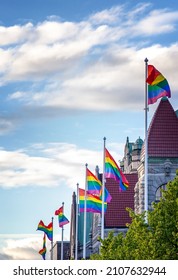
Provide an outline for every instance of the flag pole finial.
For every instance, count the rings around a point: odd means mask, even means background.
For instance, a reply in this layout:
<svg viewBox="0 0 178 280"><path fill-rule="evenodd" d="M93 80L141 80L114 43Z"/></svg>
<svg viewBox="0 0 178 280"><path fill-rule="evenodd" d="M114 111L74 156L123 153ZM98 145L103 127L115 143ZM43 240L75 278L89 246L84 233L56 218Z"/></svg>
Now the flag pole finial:
<svg viewBox="0 0 178 280"><path fill-rule="evenodd" d="M149 59L148 61L148 58L145 58L144 62L145 60L145 63L148 63Z"/></svg>

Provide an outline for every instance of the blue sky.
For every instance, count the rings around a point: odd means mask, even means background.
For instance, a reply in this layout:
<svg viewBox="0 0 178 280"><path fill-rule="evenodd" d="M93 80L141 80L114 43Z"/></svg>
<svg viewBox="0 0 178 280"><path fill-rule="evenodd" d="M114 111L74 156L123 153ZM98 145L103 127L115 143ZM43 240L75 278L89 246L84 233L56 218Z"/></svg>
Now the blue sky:
<svg viewBox="0 0 178 280"><path fill-rule="evenodd" d="M126 137L129 136L130 141L134 142L139 136L144 140L144 104L145 68L144 61L145 57L166 77L170 85L172 96L170 100L173 107L177 111L178 97L177 62L178 58L178 4L174 1L140 1L100 1L38 0L34 1L12 0L0 0L0 214L0 259L40 259L38 252L42 244L42 233L35 230L41 218L46 225L50 222L55 210L65 203L65 214L70 220L70 208L72 200L72 194L76 189L77 182L84 188L85 180L85 162L93 173L97 164L102 172L103 136L107 138L106 145L114 157L118 161L122 159ZM55 216L54 223L54 241L60 240L60 230ZM159 102L149 108L149 116L150 120ZM65 225L65 239L69 240L70 225Z"/></svg>

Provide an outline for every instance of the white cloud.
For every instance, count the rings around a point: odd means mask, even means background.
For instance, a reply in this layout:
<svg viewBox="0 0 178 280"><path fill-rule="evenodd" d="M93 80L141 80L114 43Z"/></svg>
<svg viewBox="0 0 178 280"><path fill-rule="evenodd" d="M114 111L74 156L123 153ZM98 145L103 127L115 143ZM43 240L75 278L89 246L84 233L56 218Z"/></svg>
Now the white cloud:
<svg viewBox="0 0 178 280"><path fill-rule="evenodd" d="M95 24L110 23L108 24L118 23L118 22L123 15L123 6L114 6L116 7L111 7L113 8L102 10L104 11L97 12L89 17L89 20Z"/></svg>
<svg viewBox="0 0 178 280"><path fill-rule="evenodd" d="M138 6L134 10L128 11L125 10L124 6L118 6L93 14L89 19L78 23L72 22L45 21L36 25L29 23L23 26L0 27L0 34L2 34L0 41L0 45L7 45L6 49L1 49L0 57L1 65L1 70L4 76L2 79L4 82L13 80L36 79L44 79L48 75L57 71L66 70L68 73L68 68L73 67L81 63L81 60L89 59L90 52L95 48L106 45L119 42L122 47L123 42L127 42L136 35L152 35L173 31L178 20L178 12L174 11L160 10L154 10L145 16L143 12L147 8L148 4L143 4ZM115 26L110 25L111 22L115 22ZM98 25L93 24L93 21L97 21ZM137 39L137 46L140 43ZM8 43L10 46L8 49Z"/></svg>
<svg viewBox="0 0 178 280"><path fill-rule="evenodd" d="M71 109L100 110L123 110L128 109L135 110L140 109L144 101L143 86L145 77L144 68L144 60L146 56L159 68L166 74L167 72L167 79L175 74L173 65L178 53L178 46L163 47L159 45L154 45L154 46L140 49L130 48L124 49L117 47L112 48L106 52L100 61L95 62L87 67L79 76L77 75L72 78L64 80L63 83L55 83L55 86L51 90L51 83L50 88L46 87L43 92L34 94L31 101L44 106L58 107ZM177 89L178 87L178 82L174 79L174 84ZM164 62L160 59L164 55ZM167 65L169 65L169 72L167 69Z"/></svg>
<svg viewBox="0 0 178 280"><path fill-rule="evenodd" d="M10 235L3 234L5 235L0 235L0 241L1 247L0 260L4 259L21 260L38 260L42 259L41 255L37 252L42 248L42 234L37 235L29 234L23 235L25 234L17 234L19 235L12 234L8 234ZM46 256L49 260L49 251L47 247L47 252ZM48 247L49 243L47 239L46 246Z"/></svg>
<svg viewBox="0 0 178 280"><path fill-rule="evenodd" d="M12 26L8 27L0 26L0 46L10 45L14 44L22 43L30 37L33 32L33 26L31 23L27 23L27 24L23 26L17 25Z"/></svg>
<svg viewBox="0 0 178 280"><path fill-rule="evenodd" d="M136 23L136 21L134 25L131 29L135 33L131 35L137 35L135 34L148 36L149 35L153 36L155 35L167 33L171 32L175 30L178 19L178 11L169 11L166 9L162 9L164 10L155 10L151 12L145 17Z"/></svg>
<svg viewBox="0 0 178 280"><path fill-rule="evenodd" d="M28 238L16 239L7 239L6 242L6 246L7 247L3 248L2 252L11 257L15 260L25 259L23 260L37 259L41 259L41 257L38 253L42 246L42 242L40 239L40 237L26 237Z"/></svg>
<svg viewBox="0 0 178 280"><path fill-rule="evenodd" d="M84 181L84 173L86 160L93 168L98 163L98 159L102 157L101 152L88 150L79 148L76 145L64 143L57 143L55 144L50 144L43 148L31 147L29 151L26 148L26 151L12 151L0 150L0 164L1 168L0 173L0 186L4 188L8 188L30 186L35 186L52 187L60 185L60 183L65 182L68 186L72 188L77 180ZM29 155L33 153L39 154L35 156Z"/></svg>
<svg viewBox="0 0 178 280"><path fill-rule="evenodd" d="M0 246L1 250L0 255L0 260L42 260L42 256L38 253L41 248L42 250L43 242L43 232L39 230L38 234L0 234ZM51 242L46 237L46 248L47 250L46 255L46 259L49 260L51 256L50 257ZM61 234L55 234L54 236L54 244L56 243L55 242L61 240ZM65 231L64 234L64 240L67 240L65 235Z"/></svg>
<svg viewBox="0 0 178 280"><path fill-rule="evenodd" d="M54 80L54 82L50 81L41 91L21 92L15 92L8 98L18 100L30 105L53 110L53 108L82 110L103 111L118 110L122 111L127 109L132 110L139 110L142 108L144 101L144 81L145 77L144 66L144 61L145 57L149 57L149 63L153 64L165 75L169 82L173 92L175 92L178 88L178 81L176 78L175 60L178 59L178 44L173 45L168 47L164 47L160 45L154 45L150 47L145 47L138 50L135 48L122 48L115 46L108 49L98 61L93 61L93 63L88 65L80 74L77 74L72 77L66 77L63 82ZM62 111L58 110L55 114L58 114ZM172 95L175 100L177 95ZM164 55L164 60L161 59Z"/></svg>
<svg viewBox="0 0 178 280"><path fill-rule="evenodd" d="M29 186L42 187L53 187L61 185L65 182L66 185L72 188L76 185L76 181L79 183L84 184L85 180L85 164L87 163L90 170L94 172L96 165L100 166L101 172L103 165L103 158L102 143L101 146L101 150L97 150L99 151L84 149L80 148L73 144L63 143L52 143L44 144L41 143L28 147L24 150L9 151L5 150L0 150L0 187L7 188L16 188ZM110 143L111 150L118 158L118 150L121 154L122 152L123 145L117 145Z"/></svg>
<svg viewBox="0 0 178 280"><path fill-rule="evenodd" d="M30 36L30 40L27 40L23 43L8 50L1 50L2 56L6 53L6 65L4 61L1 67L2 71L4 66L4 82L16 80L43 79L48 74L53 74L57 71L66 71L74 64L78 63L83 56L87 54L92 47L101 44L106 43L106 36L108 38L112 35L110 30L105 26L100 26L94 29L88 22L82 22L78 24L70 23L45 22L38 26L36 28Z"/></svg>
<svg viewBox="0 0 178 280"><path fill-rule="evenodd" d="M163 72L167 70L170 76L174 76L175 62L177 58L178 48L176 41L171 45L162 46L161 44L153 44L153 39L155 35L167 33L175 30L178 19L178 11L162 10L151 10L150 3L142 3L137 5L134 9L127 10L127 6L116 6L106 10L93 14L83 21L77 22L61 22L57 20L47 21L34 25L30 23L23 26L15 26L15 32L16 40L11 36L12 32L9 28L2 27L2 32L6 33L4 44L9 42L10 46L0 50L0 83L4 84L16 81L32 81L32 83L23 91L19 83L18 89L10 94L8 100L10 101L19 102L22 106L29 105L39 112L38 108L44 109L49 110L55 108L66 110L137 110L143 103L144 63L144 58L147 57L163 69ZM173 89L175 92L178 87L177 79L172 79ZM145 36L149 36L149 41L145 41ZM166 65L169 65L169 70L166 69ZM24 113L29 110L25 107ZM61 114L61 110L55 111ZM10 45L16 41L16 44Z"/></svg>
<svg viewBox="0 0 178 280"><path fill-rule="evenodd" d="M147 2L149 3L143 3L141 2L134 6L134 8L127 12L128 18L132 20L135 18L138 19L139 16L143 16L145 11L148 15L148 12L149 14L148 9L152 7L151 3Z"/></svg>

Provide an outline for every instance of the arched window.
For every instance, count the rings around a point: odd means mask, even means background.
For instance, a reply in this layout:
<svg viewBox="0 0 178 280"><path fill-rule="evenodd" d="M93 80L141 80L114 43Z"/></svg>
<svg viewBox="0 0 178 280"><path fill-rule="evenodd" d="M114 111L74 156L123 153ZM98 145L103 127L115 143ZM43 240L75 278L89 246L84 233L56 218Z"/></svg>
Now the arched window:
<svg viewBox="0 0 178 280"><path fill-rule="evenodd" d="M162 197L162 191L160 190L166 190L166 184L167 183L163 184L157 188L155 196L156 199L154 200L157 202L159 202L161 197Z"/></svg>

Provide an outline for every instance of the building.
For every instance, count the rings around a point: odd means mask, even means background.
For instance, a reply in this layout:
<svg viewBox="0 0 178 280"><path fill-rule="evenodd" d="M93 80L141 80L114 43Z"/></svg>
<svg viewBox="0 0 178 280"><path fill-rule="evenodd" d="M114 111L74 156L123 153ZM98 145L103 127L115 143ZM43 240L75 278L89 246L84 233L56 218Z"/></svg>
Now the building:
<svg viewBox="0 0 178 280"><path fill-rule="evenodd" d="M140 156L143 143L143 141L140 137L134 142L129 142L129 137L127 137L124 152L124 157L122 161L120 162L120 166L122 171L127 174L133 173L137 173L137 170L140 163Z"/></svg>
<svg viewBox="0 0 178 280"><path fill-rule="evenodd" d="M150 124L148 131L148 199L149 209L151 209L152 202L159 201L161 194L161 188L166 188L167 182L174 179L178 168L178 111L175 112L169 101L165 96L160 101ZM144 158L145 160L144 143L140 137L134 142L129 142L129 137L127 137L125 146L123 159L120 163L120 166L126 177L129 182L129 189L125 192L119 192L118 184L112 179L107 179L105 185L112 197L111 203L109 203L105 216L104 225L105 223L105 237L111 229L115 235L119 232L126 232L127 229L126 224L131 221L127 210L125 209L128 207L132 209L137 213L142 213L144 210ZM101 221L100 214L93 214L87 221L88 226L87 235L87 257L93 253L98 253L100 244L98 238L101 234ZM78 231L80 236L82 229L82 221L79 221ZM96 171L96 176L100 179L102 178L97 166ZM80 251L78 248L78 252L81 252L82 248L81 239L80 242ZM76 245L73 242L73 251ZM71 223L71 227L75 227L75 225Z"/></svg>
<svg viewBox="0 0 178 280"><path fill-rule="evenodd" d="M76 195L74 191L72 196L71 215L71 220L70 225L71 223L70 234L70 255L71 259L75 259L75 253L76 247L75 249L76 234L75 236L76 230ZM84 213L80 213L80 215L78 215L78 249L77 256L78 254L78 259L82 259L83 257L83 246L84 226ZM93 227L93 214L91 213L86 213L87 222L86 225L86 230L87 234L86 239L87 246L86 251L86 256L89 257L91 253L91 231Z"/></svg>
<svg viewBox="0 0 178 280"><path fill-rule="evenodd" d="M53 260L61 260L61 241L58 241L54 244L53 249ZM63 260L67 260L70 259L70 241L63 241Z"/></svg>
<svg viewBox="0 0 178 280"><path fill-rule="evenodd" d="M161 193L161 188L165 189L167 183L175 178L176 173L176 169L178 169L178 111L175 112L172 106L167 98L163 97L160 102L150 124L148 131L148 201L149 209L151 209L151 205L153 201L159 201ZM144 209L144 159L145 155L144 150L144 144L143 144L140 157L140 164L137 169L138 173L138 181L135 187L135 200L134 204L136 213L141 213Z"/></svg>
<svg viewBox="0 0 178 280"><path fill-rule="evenodd" d="M71 259L74 259L75 257L75 249L76 233L76 196L75 192L73 192L72 199L71 210L70 229L70 255Z"/></svg>

